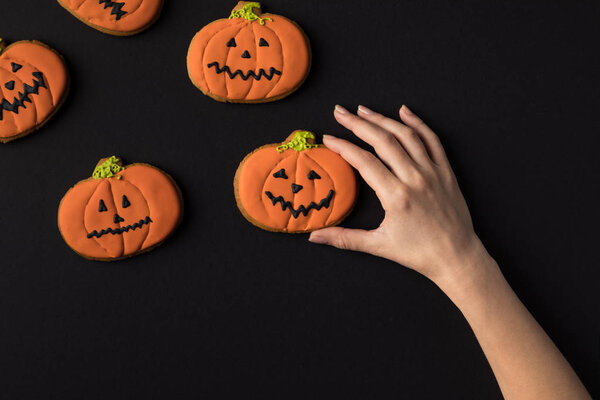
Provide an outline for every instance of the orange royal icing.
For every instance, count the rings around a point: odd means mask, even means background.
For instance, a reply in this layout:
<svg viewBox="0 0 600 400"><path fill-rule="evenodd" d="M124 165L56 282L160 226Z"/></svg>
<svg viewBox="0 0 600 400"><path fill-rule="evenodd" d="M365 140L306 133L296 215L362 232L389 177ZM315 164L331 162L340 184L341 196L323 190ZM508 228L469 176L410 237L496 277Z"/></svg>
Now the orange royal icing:
<svg viewBox="0 0 600 400"><path fill-rule="evenodd" d="M61 5L81 21L101 31L117 35L126 35L136 33L144 29L154 22L158 17L163 5L163 0L57 0Z"/></svg>
<svg viewBox="0 0 600 400"><path fill-rule="evenodd" d="M283 144L271 144L255 150L244 159L237 170L234 185L236 200L242 214L252 223L266 230L289 232L307 232L337 224L350 213L357 197L357 183L354 171L350 165L337 154L323 146L299 151L292 149L282 150L277 148ZM325 200L331 195L329 204L318 209L308 206L312 203L318 205ZM290 202L284 211L282 208L282 202ZM310 210L304 215L301 207ZM282 178L281 169L288 179ZM298 214L296 218L289 206ZM315 173L319 178L310 179ZM274 203L273 198L282 197Z"/></svg>
<svg viewBox="0 0 600 400"><path fill-rule="evenodd" d="M262 20L251 21L243 18L220 19L209 24L196 34L190 45L187 58L188 72L193 83L204 93L220 101L239 102L263 102L276 100L294 91L302 84L309 72L311 61L311 54L308 40L298 25L283 16L271 14L262 14L256 7L254 11ZM239 10L246 2L241 2L234 10Z"/></svg>
<svg viewBox="0 0 600 400"><path fill-rule="evenodd" d="M0 141L6 142L21 136L32 131L47 121L62 103L67 92L68 86L68 73L62 57L43 43L34 41L21 41L16 42L2 50L0 56Z"/></svg>
<svg viewBox="0 0 600 400"><path fill-rule="evenodd" d="M100 179L90 178L79 182L66 193L60 204L58 214L58 225L63 238L71 248L84 257L101 260L113 260L137 254L151 248L164 241L174 230L180 221L183 213L180 192L173 180L161 170L146 164L131 164L113 177Z"/></svg>

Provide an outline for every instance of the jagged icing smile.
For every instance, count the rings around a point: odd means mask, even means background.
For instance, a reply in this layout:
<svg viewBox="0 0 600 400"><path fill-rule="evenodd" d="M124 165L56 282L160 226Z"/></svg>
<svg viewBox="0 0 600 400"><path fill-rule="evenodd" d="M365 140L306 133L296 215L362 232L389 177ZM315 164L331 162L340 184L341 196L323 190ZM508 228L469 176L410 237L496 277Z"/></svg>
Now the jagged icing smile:
<svg viewBox="0 0 600 400"><path fill-rule="evenodd" d="M22 92L18 92L18 96L15 96L12 102L4 98L0 102L0 120L3 120L3 112L4 110L18 114L20 107L26 109L25 101L26 102L32 103L32 100L28 97L32 94L39 95L39 88L47 88L44 82L43 72L32 72L33 79L32 86L24 83ZM10 81L5 84L5 87L10 90L14 90L15 81Z"/></svg>
<svg viewBox="0 0 600 400"><path fill-rule="evenodd" d="M153 222L148 215L145 219L141 219L137 222L133 224L118 228L115 229L111 228L104 229L99 232L95 230L87 235L87 238L90 239L94 237L99 238L106 234L111 234L113 235L122 234L131 230L133 231L144 226Z"/></svg>
<svg viewBox="0 0 600 400"><path fill-rule="evenodd" d="M332 199L334 195L334 191L330 190L327 196L322 199L318 204L313 201L308 206L300 205L296 210L293 206L291 202L287 201L286 202L282 196L275 197L270 191L266 191L265 194L271 201L274 207L278 202L281 206L283 212L284 211L289 208L291 213L294 218L298 218L300 214L307 216L310 210L314 209L318 211L322 208L328 208Z"/></svg>
<svg viewBox="0 0 600 400"><path fill-rule="evenodd" d="M114 2L110 0L98 0L99 4L99 5L103 5L104 9L111 7L111 11L110 13L111 15L115 15L117 21L121 19L127 12L121 9L124 7L125 3L123 2Z"/></svg>
<svg viewBox="0 0 600 400"><path fill-rule="evenodd" d="M233 72L231 71L230 67L226 65L221 68L218 62L213 62L207 65L208 69L214 67L217 74L226 73L230 79L235 79L238 75L242 80L247 80L250 78L260 81L262 77L270 81L275 75L282 75L281 71L280 71L273 67L270 68L268 73L262 68L257 72L251 70L245 73L239 69Z"/></svg>

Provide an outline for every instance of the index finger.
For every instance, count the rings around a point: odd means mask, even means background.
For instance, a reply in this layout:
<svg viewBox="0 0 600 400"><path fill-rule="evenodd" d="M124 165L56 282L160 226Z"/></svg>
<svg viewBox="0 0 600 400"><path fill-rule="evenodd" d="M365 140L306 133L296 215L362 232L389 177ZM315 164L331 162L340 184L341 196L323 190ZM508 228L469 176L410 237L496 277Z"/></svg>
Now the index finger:
<svg viewBox="0 0 600 400"><path fill-rule="evenodd" d="M371 153L343 139L328 135L323 135L323 143L331 150L337 153L358 171L365 181L379 196L387 194L400 182L386 167L380 160Z"/></svg>

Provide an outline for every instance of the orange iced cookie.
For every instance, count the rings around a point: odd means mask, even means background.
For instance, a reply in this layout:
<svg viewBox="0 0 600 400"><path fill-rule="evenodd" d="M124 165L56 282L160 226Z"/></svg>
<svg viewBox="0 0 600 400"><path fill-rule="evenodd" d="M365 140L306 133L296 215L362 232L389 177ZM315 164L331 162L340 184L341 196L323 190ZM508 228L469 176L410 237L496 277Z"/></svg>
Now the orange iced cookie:
<svg viewBox="0 0 600 400"><path fill-rule="evenodd" d="M99 162L91 178L79 182L68 191L60 202L58 213L58 227L65 241L75 252L88 259L104 261L113 261L133 256L150 250L159 245L172 234L182 219L183 211L183 203L180 190L175 182L168 174L153 166L141 163L132 164L123 167L119 158L113 156Z"/></svg>
<svg viewBox="0 0 600 400"><path fill-rule="evenodd" d="M36 41L20 41L7 46L0 38L0 142L6 143L31 133L46 123L62 105L68 92L68 72L63 59L58 53L43 43Z"/></svg>
<svg viewBox="0 0 600 400"><path fill-rule="evenodd" d="M124 0L120 1L102 0L58 0L59 4L84 23L104 33L120 36L124 36L133 35L144 30L157 20L163 7L163 0Z"/></svg>
<svg viewBox="0 0 600 400"><path fill-rule="evenodd" d="M292 233L308 232L340 223L351 211L356 200L358 187L355 173L351 166L336 153L328 149L322 144L315 144L315 135L306 131L294 131L284 143L271 144L261 147L246 156L239 166L234 179L234 191L238 207L246 219L264 230Z"/></svg>
<svg viewBox="0 0 600 400"><path fill-rule="evenodd" d="M294 22L280 15L262 14L260 3L241 1L234 9L229 18L217 20L206 26L195 35L190 45L187 58L188 73L193 83L205 94L219 101L237 103L258 103L274 101L285 97L298 89L307 77L311 63L311 53L308 39L300 27Z"/></svg>

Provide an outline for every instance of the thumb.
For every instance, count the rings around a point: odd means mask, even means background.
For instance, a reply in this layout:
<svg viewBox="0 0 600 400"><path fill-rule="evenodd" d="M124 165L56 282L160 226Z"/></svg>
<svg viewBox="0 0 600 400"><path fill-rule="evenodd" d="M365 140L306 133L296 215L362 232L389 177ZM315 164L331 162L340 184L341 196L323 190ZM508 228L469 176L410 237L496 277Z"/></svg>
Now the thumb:
<svg viewBox="0 0 600 400"><path fill-rule="evenodd" d="M331 227L312 232L308 240L313 243L330 245L340 249L347 250L359 251L367 253L372 253L376 247L374 241L373 232L357 229L351 229L340 227Z"/></svg>

